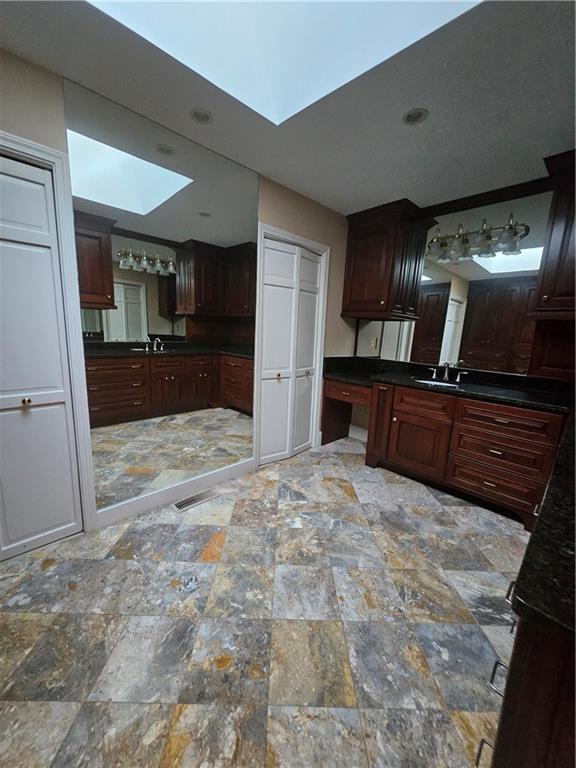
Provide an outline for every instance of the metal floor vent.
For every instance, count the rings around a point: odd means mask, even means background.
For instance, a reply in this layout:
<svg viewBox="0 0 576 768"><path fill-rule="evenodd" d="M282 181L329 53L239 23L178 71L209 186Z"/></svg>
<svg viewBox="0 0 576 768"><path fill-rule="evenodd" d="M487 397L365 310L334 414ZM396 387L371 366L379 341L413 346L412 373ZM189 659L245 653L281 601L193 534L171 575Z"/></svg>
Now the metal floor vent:
<svg viewBox="0 0 576 768"><path fill-rule="evenodd" d="M185 498L171 505L177 510L182 511L191 507L212 499L217 498L218 494L211 491L205 491Z"/></svg>

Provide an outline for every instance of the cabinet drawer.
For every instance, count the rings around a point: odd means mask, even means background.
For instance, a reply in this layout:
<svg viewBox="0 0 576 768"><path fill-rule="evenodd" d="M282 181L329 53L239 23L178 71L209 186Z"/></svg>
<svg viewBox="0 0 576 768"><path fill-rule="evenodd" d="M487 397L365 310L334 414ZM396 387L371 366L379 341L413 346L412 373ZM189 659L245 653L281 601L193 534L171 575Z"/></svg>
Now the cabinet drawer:
<svg viewBox="0 0 576 768"><path fill-rule="evenodd" d="M371 395L371 388L362 386L327 380L324 384L324 396L328 398L344 401L359 405L370 405Z"/></svg>
<svg viewBox="0 0 576 768"><path fill-rule="evenodd" d="M462 457L472 459L494 467L521 473L547 483L554 462L555 448L548 446L515 439L456 424L453 430L450 450L452 454Z"/></svg>
<svg viewBox="0 0 576 768"><path fill-rule="evenodd" d="M452 421L455 411L456 397L452 395L447 395L434 392L420 390L404 387L396 387L394 398L394 411L400 411L443 421Z"/></svg>
<svg viewBox="0 0 576 768"><path fill-rule="evenodd" d="M223 371L235 372L242 371L251 375L253 374L253 361L250 359L223 355L221 359L222 361L222 367Z"/></svg>
<svg viewBox="0 0 576 768"><path fill-rule="evenodd" d="M129 381L138 378L140 378L148 372L148 360L135 358L109 358L105 359L89 359L85 360L86 377L89 384L93 383Z"/></svg>
<svg viewBox="0 0 576 768"><path fill-rule="evenodd" d="M557 446L560 437L563 421L563 416L539 411L492 403L486 403L459 397L456 412L456 423L480 428L502 435L508 435L526 440Z"/></svg>
<svg viewBox="0 0 576 768"><path fill-rule="evenodd" d="M150 359L150 367L152 373L159 373L168 372L173 373L186 372L187 357L168 356L166 357L156 357Z"/></svg>
<svg viewBox="0 0 576 768"><path fill-rule="evenodd" d="M149 414L149 398L147 397L135 397L118 402L95 405L89 405L90 426L98 426L109 424L121 423L127 421L146 418Z"/></svg>
<svg viewBox="0 0 576 768"><path fill-rule="evenodd" d="M130 381L90 383L87 387L89 404L94 405L105 403L112 403L116 401L123 401L132 398L137 398L149 395L149 380L148 376L139 376Z"/></svg>
<svg viewBox="0 0 576 768"><path fill-rule="evenodd" d="M533 512L535 505L541 501L546 487L545 483L517 474L499 469L473 461L456 457L451 454L448 459L446 473L446 483L469 493L495 502L512 509L529 513Z"/></svg>
<svg viewBox="0 0 576 768"><path fill-rule="evenodd" d="M193 373L210 370L214 369L217 365L218 360L215 356L209 357L204 356L200 357L192 356L187 358L186 359L186 369L188 372Z"/></svg>

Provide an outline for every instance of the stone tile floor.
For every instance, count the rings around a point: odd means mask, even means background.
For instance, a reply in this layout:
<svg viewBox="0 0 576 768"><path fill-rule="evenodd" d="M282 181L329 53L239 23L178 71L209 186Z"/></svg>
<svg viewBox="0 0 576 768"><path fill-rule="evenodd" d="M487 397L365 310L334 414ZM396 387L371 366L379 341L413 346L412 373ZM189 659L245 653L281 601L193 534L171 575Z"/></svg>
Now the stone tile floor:
<svg viewBox="0 0 576 768"><path fill-rule="evenodd" d="M203 473L252 457L252 417L230 409L212 408L95 428L91 430L92 449L96 498L96 506L100 508L184 481Z"/></svg>
<svg viewBox="0 0 576 768"><path fill-rule="evenodd" d="M0 764L5 768L230 768L468 768L480 737L493 735L501 701L486 683L496 657L506 661L511 651L510 612L503 595L518 567L528 538L518 523L385 470L363 466L364 445L349 438L220 486L220 497L180 513L169 507L153 510L124 523L68 539L0 565Z"/></svg>

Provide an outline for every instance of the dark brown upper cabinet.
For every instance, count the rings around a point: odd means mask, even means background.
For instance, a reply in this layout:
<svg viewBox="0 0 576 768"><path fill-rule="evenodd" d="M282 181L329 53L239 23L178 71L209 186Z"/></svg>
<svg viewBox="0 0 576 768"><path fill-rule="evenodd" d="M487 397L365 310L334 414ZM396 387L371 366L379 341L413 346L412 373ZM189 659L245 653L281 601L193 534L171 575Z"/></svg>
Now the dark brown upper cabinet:
<svg viewBox="0 0 576 768"><path fill-rule="evenodd" d="M164 277L160 277L158 283L158 314L163 317L170 318L176 314L176 278L174 274Z"/></svg>
<svg viewBox="0 0 576 768"><path fill-rule="evenodd" d="M575 212L574 175L574 150L547 158L544 161L554 184L554 190L541 266L534 317L538 319L569 319L573 317L575 305L574 294L575 268L574 220Z"/></svg>
<svg viewBox="0 0 576 768"><path fill-rule="evenodd" d="M255 315L256 279L256 243L247 243L226 249L226 254L222 262L224 295L224 313L229 316L251 317Z"/></svg>
<svg viewBox="0 0 576 768"><path fill-rule="evenodd" d="M348 216L349 230L342 310L342 316L376 320L381 319L417 319L420 284L424 261L427 233L435 221L426 215L416 205L405 199Z"/></svg>
<svg viewBox="0 0 576 768"><path fill-rule="evenodd" d="M80 303L82 308L105 309L115 308L111 238L111 229L114 221L97 216L75 211L74 215L75 225L75 237L80 298Z"/></svg>
<svg viewBox="0 0 576 768"><path fill-rule="evenodd" d="M414 333L410 361L434 365L438 364L440 355L450 292L450 283L439 284L422 286L418 313L420 319L415 322Z"/></svg>
<svg viewBox="0 0 576 768"><path fill-rule="evenodd" d="M193 316L229 316L252 317L255 313L256 277L256 246L253 242L224 249L206 244L192 244L179 252L177 263L176 286L176 313Z"/></svg>

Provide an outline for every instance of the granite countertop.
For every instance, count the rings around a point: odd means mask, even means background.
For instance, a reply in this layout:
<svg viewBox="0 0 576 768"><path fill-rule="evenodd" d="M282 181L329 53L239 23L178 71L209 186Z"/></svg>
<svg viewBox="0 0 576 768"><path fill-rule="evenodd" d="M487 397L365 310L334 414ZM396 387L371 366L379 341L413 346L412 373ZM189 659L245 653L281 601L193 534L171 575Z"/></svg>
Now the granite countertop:
<svg viewBox="0 0 576 768"><path fill-rule="evenodd" d="M575 567L575 555L574 424L571 418L567 425L547 492L543 502L538 520L530 539L516 582L512 603L514 611L522 618L538 625L545 629L552 623L574 633Z"/></svg>
<svg viewBox="0 0 576 768"><path fill-rule="evenodd" d="M209 354L222 354L249 359L254 359L254 352L252 348L247 346L207 345L194 345L188 344L185 346L166 349L163 351L153 352L151 348L148 353L129 348L105 348L102 346L92 349L85 345L85 359L108 358L139 357L139 358L148 357L187 356ZM141 344L134 343L135 348Z"/></svg>
<svg viewBox="0 0 576 768"><path fill-rule="evenodd" d="M369 386L378 382L449 394L459 395L475 399L501 403L521 407L529 407L564 414L570 412L570 405L561 393L530 389L525 390L483 383L463 382L455 387L442 387L424 383L418 383L416 379L429 377L429 373L417 375L393 371L374 374L367 372L343 371L332 371L324 373L324 378L362 386Z"/></svg>

